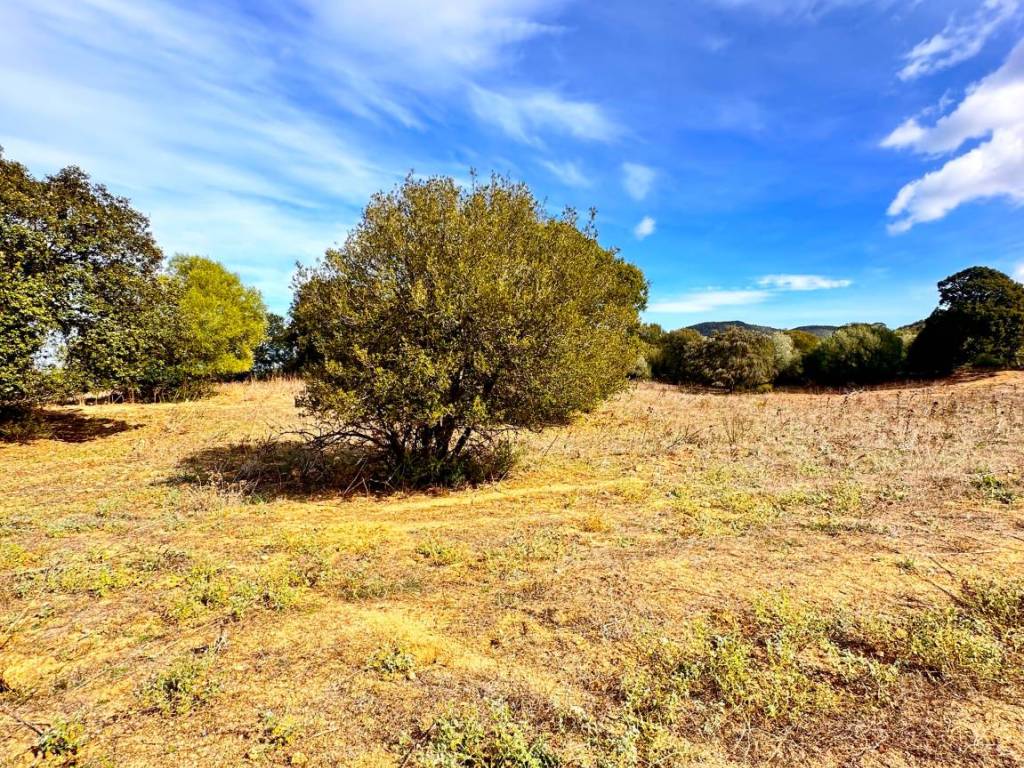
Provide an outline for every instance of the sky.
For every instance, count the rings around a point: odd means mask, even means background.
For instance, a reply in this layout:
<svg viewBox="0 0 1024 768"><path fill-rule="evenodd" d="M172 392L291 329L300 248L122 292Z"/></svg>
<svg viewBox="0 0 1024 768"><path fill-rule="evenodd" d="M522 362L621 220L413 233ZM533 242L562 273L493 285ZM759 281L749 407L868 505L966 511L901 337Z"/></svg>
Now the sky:
<svg viewBox="0 0 1024 768"><path fill-rule="evenodd" d="M260 289L273 311L287 311L295 263L311 264L347 233L374 191L391 189L409 173L468 179L471 169L527 181L549 210L596 208L600 240L643 269L651 284L647 318L670 329L708 320L741 320L780 327L865 321L897 326L924 318L936 304L936 281L968 265L989 265L1024 279L1024 0L702 0L649 2L548 0L256 0L207 3L155 0L0 0L0 147L40 176L74 163L145 212L165 253L196 252L219 260Z"/></svg>

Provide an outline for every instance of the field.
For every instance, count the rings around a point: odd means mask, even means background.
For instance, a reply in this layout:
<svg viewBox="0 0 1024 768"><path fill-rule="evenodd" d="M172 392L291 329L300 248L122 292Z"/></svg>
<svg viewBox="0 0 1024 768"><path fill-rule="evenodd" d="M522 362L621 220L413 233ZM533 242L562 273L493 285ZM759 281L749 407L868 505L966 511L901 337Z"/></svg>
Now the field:
<svg viewBox="0 0 1024 768"><path fill-rule="evenodd" d="M1009 373L957 383L854 392L720 396L643 383L571 426L519 438L523 463L502 483L452 492L373 495L363 485L327 490L306 483L288 432L298 426L293 382L224 385L212 399L179 404L95 405L50 410L39 435L0 445L0 765L75 764L86 766L497 766L1024 765L1024 454L1024 375Z"/></svg>

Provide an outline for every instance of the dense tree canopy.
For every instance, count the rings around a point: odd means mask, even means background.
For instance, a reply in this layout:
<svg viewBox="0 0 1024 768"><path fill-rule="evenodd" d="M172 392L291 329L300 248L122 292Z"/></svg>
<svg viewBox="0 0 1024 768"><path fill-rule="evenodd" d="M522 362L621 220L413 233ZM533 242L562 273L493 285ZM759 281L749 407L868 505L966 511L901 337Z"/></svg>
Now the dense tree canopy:
<svg viewBox="0 0 1024 768"><path fill-rule="evenodd" d="M651 364L652 374L657 379L672 383L696 382L702 380L702 367L701 351L706 341L700 333L692 329L684 328L674 330L663 335L658 342Z"/></svg>
<svg viewBox="0 0 1024 768"><path fill-rule="evenodd" d="M265 337L267 326L267 313L260 294L256 289L245 286L239 277L214 260L194 255L177 255L170 262L170 279L174 284L181 320L181 355L190 375L200 378L218 378L246 372L252 369L254 350Z"/></svg>
<svg viewBox="0 0 1024 768"><path fill-rule="evenodd" d="M775 347L770 336L759 332L731 326L725 330L714 333L701 348L702 377L711 386L722 388L730 392L741 390L757 390L770 387L775 377Z"/></svg>
<svg viewBox="0 0 1024 768"><path fill-rule="evenodd" d="M378 449L398 468L414 467L436 479L450 472L474 440L504 426L539 428L593 408L601 399L623 387L640 351L638 312L646 302L646 283L641 272L599 244L590 225L581 229L572 210L560 217L549 216L526 186L495 177L462 191L452 179L408 180L394 192L375 195L343 247L328 251L322 265L301 275L292 313L306 363L307 390L301 404L340 436Z"/></svg>
<svg viewBox="0 0 1024 768"><path fill-rule="evenodd" d="M843 385L848 384L877 383L893 379L901 372L904 354L902 339L894 332L881 324L867 324L861 323L844 326L822 342L804 361L805 370L810 379L819 383Z"/></svg>
<svg viewBox="0 0 1024 768"><path fill-rule="evenodd" d="M985 267L972 267L950 276L938 284L940 299L939 306L929 317L912 343L908 357L908 364L912 370L922 373L948 373L960 365L977 364L998 367L1020 367L1024 358L1024 286L997 270Z"/></svg>
<svg viewBox="0 0 1024 768"><path fill-rule="evenodd" d="M253 367L255 350L264 338L267 326L267 315L259 292L242 284L240 278L212 259L191 255L177 255L170 261L167 271L150 284L148 291L151 298L139 321L146 329L144 348L137 366L130 370L118 389L147 399L189 396L208 390L210 382L250 371Z"/></svg>
<svg viewBox="0 0 1024 768"><path fill-rule="evenodd" d="M34 179L23 166L0 156L0 382L0 403L8 407L29 403L42 395L38 356L46 347L59 356L65 380L73 379L79 387L104 386L123 375L126 368L134 365L144 343L144 329L138 321L146 305L146 290L160 266L162 256L151 235L147 219L132 208L127 200L114 196L74 166L41 180Z"/></svg>

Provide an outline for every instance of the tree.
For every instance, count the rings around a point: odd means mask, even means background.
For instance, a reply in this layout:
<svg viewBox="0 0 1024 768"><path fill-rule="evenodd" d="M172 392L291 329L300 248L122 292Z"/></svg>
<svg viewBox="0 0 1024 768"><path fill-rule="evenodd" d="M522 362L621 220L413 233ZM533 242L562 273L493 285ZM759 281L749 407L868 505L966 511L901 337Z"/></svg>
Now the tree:
<svg viewBox="0 0 1024 768"><path fill-rule="evenodd" d="M680 328L672 331L664 335L659 344L657 357L652 364L652 375L659 380L677 384L682 383L696 383L702 381L702 362L701 353L706 340L699 332L688 328Z"/></svg>
<svg viewBox="0 0 1024 768"><path fill-rule="evenodd" d="M938 284L940 299L939 305L927 319L911 345L908 355L908 367L916 373L945 374L962 365L971 364L999 367L1019 367L1024 361L1024 287L998 270L985 267L973 267L947 277Z"/></svg>
<svg viewBox="0 0 1024 768"><path fill-rule="evenodd" d="M253 373L257 376L263 378L277 375L294 373L298 367L297 341L295 331L289 322L279 315L268 312L266 336L254 351Z"/></svg>
<svg viewBox="0 0 1024 768"><path fill-rule="evenodd" d="M812 380L827 384L876 383L892 379L897 376L902 367L904 352L902 339L897 334L881 324L851 324L841 328L822 342L805 360L805 371Z"/></svg>
<svg viewBox="0 0 1024 768"><path fill-rule="evenodd" d="M647 285L640 271L599 244L591 223L580 229L574 211L550 217L527 187L497 176L462 191L451 178L409 179L394 191L374 196L342 248L328 250L321 266L300 274L292 312L305 364L306 390L299 403L337 439L368 447L411 482L450 482L458 478L474 448L482 448L505 427L535 429L562 422L624 387L640 350L638 312L645 306Z"/></svg>
<svg viewBox="0 0 1024 768"><path fill-rule="evenodd" d="M197 378L215 379L248 372L252 369L255 349L266 336L267 313L259 291L244 285L239 276L212 259L193 255L177 255L170 262L170 279L177 284L178 307L182 318L182 356L188 375Z"/></svg>
<svg viewBox="0 0 1024 768"><path fill-rule="evenodd" d="M731 327L715 333L704 344L700 355L702 375L705 381L712 386L723 388L730 392L741 390L757 390L769 388L775 376L775 347L770 336L738 327Z"/></svg>
<svg viewBox="0 0 1024 768"><path fill-rule="evenodd" d="M138 321L145 306L145 288L153 279L163 258L150 233L148 221L124 199L110 194L104 186L91 183L86 173L72 166L42 180L34 179L23 166L0 156L0 382L0 409L23 408L42 399L45 378L37 361L45 346L59 351L64 382L73 381L78 388L99 387L120 376L143 345L144 330Z"/></svg>
<svg viewBox="0 0 1024 768"><path fill-rule="evenodd" d="M785 372L789 372L792 368L800 363L800 355L791 336L782 331L771 334L771 339L774 353L773 360L773 367L777 376Z"/></svg>
<svg viewBox="0 0 1024 768"><path fill-rule="evenodd" d="M255 351L266 335L267 314L259 291L243 285L239 277L214 260L194 255L176 255L169 263L168 270L149 286L150 301L138 321L146 328L145 345L137 357L138 365L128 371L118 387L121 391L147 399L179 398L205 394L213 381L248 372L253 368Z"/></svg>
<svg viewBox="0 0 1024 768"><path fill-rule="evenodd" d="M789 330L782 333L792 341L792 353L787 364L779 358L778 353L776 362L778 379L783 382L792 383L803 381L805 377L805 361L821 343L821 338L815 334L802 330Z"/></svg>

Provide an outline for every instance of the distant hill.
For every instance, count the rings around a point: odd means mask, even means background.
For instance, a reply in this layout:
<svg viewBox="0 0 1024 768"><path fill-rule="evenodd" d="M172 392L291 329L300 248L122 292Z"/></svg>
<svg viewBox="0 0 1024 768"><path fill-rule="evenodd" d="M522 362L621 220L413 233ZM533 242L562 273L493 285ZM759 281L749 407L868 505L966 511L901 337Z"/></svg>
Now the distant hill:
<svg viewBox="0 0 1024 768"><path fill-rule="evenodd" d="M800 326L790 330L798 330L807 332L822 338L826 338L830 336L838 330L839 326L827 325L808 325L804 326Z"/></svg>
<svg viewBox="0 0 1024 768"><path fill-rule="evenodd" d="M695 330L703 336L708 336L731 327L738 327L759 333L770 334L784 330L767 326L755 325L735 320L733 321L712 321L699 323L689 326L690 329ZM809 325L798 327L790 330L801 330L823 338L830 336L837 330L839 326L825 325Z"/></svg>
<svg viewBox="0 0 1024 768"><path fill-rule="evenodd" d="M689 326L690 329L695 330L703 336L709 336L720 331L723 331L731 327L739 327L751 331L767 334L775 333L778 329L772 327L749 324L742 321L712 321L699 323Z"/></svg>

